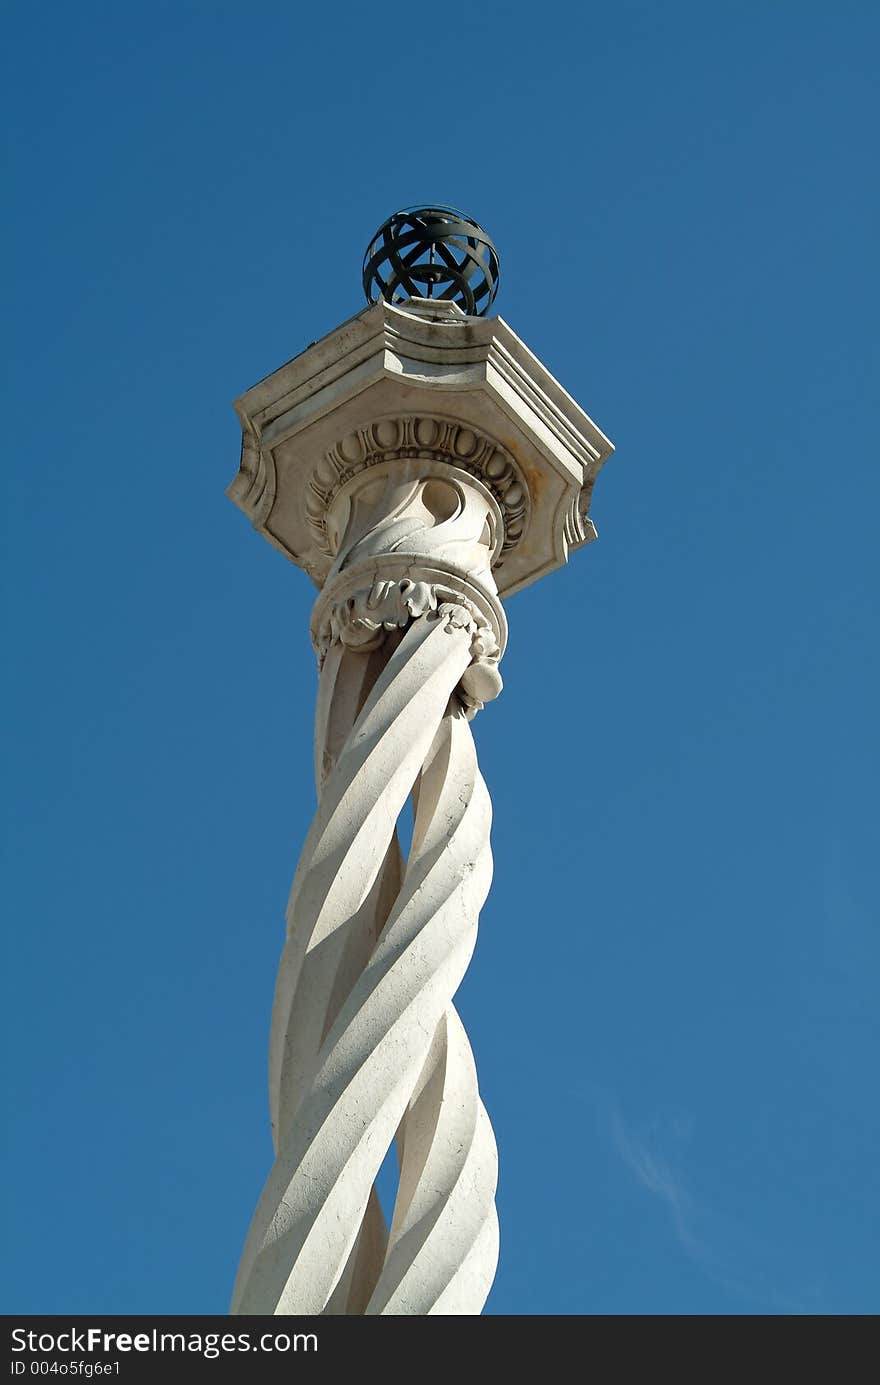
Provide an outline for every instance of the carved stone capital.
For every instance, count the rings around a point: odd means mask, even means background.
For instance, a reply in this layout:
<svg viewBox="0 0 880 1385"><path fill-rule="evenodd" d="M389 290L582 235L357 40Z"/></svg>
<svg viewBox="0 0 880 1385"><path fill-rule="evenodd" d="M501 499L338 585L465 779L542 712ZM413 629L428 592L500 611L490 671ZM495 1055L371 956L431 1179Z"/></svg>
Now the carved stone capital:
<svg viewBox="0 0 880 1385"><path fill-rule="evenodd" d="M569 552L596 537L589 511L593 482L612 449L609 441L502 319L468 318L453 305L422 302L396 306L382 301L340 326L246 392L235 404L242 422L242 464L228 492L261 533L322 586L336 557L328 520L338 493L359 473L390 462L399 467L416 458L471 474L497 506L499 544L492 557L492 572L503 599L568 561Z"/></svg>

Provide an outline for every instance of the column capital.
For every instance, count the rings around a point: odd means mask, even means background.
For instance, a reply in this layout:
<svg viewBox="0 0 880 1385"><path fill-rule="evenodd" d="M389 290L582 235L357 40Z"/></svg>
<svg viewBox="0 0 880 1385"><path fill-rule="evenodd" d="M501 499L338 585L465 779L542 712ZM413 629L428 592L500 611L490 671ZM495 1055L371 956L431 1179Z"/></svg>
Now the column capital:
<svg viewBox="0 0 880 1385"><path fill-rule="evenodd" d="M382 300L346 322L242 395L235 404L244 432L240 470L227 492L260 532L323 587L337 565L340 531L333 519L339 497L364 470L418 460L469 475L488 498L497 523L491 554L492 584L504 598L566 562L570 552L596 537L589 510L593 482L613 445L501 318L468 318L455 304L413 300L396 307Z"/></svg>

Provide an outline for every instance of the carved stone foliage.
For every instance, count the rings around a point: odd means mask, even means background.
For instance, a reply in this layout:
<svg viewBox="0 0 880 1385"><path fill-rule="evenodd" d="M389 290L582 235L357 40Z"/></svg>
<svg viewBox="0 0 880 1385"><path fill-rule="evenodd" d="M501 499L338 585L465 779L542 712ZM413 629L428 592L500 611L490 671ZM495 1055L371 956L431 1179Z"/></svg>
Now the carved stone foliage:
<svg viewBox="0 0 880 1385"><path fill-rule="evenodd" d="M496 635L483 615L460 591L437 584L405 579L399 581L381 580L355 592L330 606L317 633L316 643L321 667L332 644L366 652L377 649L390 631L402 630L414 619L428 615L440 621L447 630L467 629L471 635L470 651L472 662L463 674L456 692L467 712L472 715L500 693L503 685L498 665L501 653Z"/></svg>
<svg viewBox="0 0 880 1385"><path fill-rule="evenodd" d="M321 457L309 481L305 507L312 534L321 551L332 556L335 548L326 523L327 512L339 492L357 473L380 463L406 458L423 458L452 464L478 478L496 499L503 518L504 532L501 553L509 551L518 544L528 526L530 510L528 486L511 455L491 440L472 429L438 416L401 416L384 418L348 435Z"/></svg>

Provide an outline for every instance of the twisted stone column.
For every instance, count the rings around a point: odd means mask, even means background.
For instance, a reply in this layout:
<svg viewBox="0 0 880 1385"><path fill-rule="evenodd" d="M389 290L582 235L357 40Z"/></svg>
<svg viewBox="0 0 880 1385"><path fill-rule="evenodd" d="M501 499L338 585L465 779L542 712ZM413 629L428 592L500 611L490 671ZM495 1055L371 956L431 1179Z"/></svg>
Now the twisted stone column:
<svg viewBox="0 0 880 1385"><path fill-rule="evenodd" d="M479 1095L472 1053L452 1001L474 949L479 912L491 884L490 799L478 767L469 719L502 687L498 667L507 629L490 568L505 536L498 501L480 480L448 463L419 457L362 467L327 500L327 530L338 553L313 615L312 634L322 663L316 727L318 806L293 883L276 990L270 1044L270 1092L276 1157L252 1221L238 1273L231 1311L248 1314L479 1314L494 1278L498 1249L495 1141ZM396 1136L401 1176L391 1226L387 1233L373 1182ZM410 794L415 805L412 841L404 867L395 825Z"/></svg>
<svg viewBox="0 0 880 1385"><path fill-rule="evenodd" d="M253 1314L472 1314L480 1311L492 1282L497 1255L495 1143L479 1095L471 1050L452 1002L474 947L478 917L491 877L489 798L477 765L469 721L502 688L498 667L507 635L501 601L558 568L596 536L590 513L594 482L613 445L504 321L464 311L445 296L391 303L400 281L389 287L371 254L368 271L385 295L246 391L235 403L242 423L241 466L227 493L263 536L312 578L319 590L310 628L321 668L315 741L318 806L293 883L275 997L270 1044L270 1091L275 1158L246 1239L233 1298L233 1312ZM455 263L462 302L475 309L479 298L460 288L495 262L470 251L487 244L477 224L430 207L393 218L382 228L382 251L405 248L408 267L432 245L425 284ZM386 1228L374 1181L396 1139L401 1173L390 1228ZM408 797L413 801L415 831L404 863L396 826Z"/></svg>

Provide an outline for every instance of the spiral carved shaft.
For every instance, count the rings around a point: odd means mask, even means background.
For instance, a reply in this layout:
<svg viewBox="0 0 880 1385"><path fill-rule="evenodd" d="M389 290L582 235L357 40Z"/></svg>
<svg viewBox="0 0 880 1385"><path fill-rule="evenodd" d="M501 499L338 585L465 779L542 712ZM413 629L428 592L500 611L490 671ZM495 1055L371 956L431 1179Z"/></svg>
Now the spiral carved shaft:
<svg viewBox="0 0 880 1385"><path fill-rule="evenodd" d="M478 1093L473 1057L452 1000L474 950L478 917L491 881L490 800L478 767L466 706L478 633L468 609L449 603L402 621L383 648L354 649L336 641L325 655L319 694L316 747L319 805L293 883L288 911L288 936L279 967L270 1043L270 1091L276 1158L250 1226L231 1309L244 1314L479 1314L494 1276L499 1241L494 1203L497 1163L494 1137ZM386 1230L373 1182L396 1135L401 1167L391 1230ZM413 840L404 870L396 834L397 819L410 793L415 805Z"/></svg>

